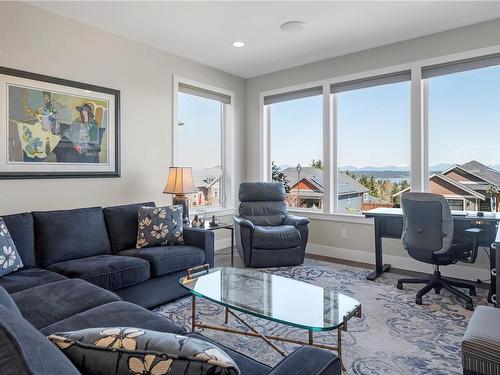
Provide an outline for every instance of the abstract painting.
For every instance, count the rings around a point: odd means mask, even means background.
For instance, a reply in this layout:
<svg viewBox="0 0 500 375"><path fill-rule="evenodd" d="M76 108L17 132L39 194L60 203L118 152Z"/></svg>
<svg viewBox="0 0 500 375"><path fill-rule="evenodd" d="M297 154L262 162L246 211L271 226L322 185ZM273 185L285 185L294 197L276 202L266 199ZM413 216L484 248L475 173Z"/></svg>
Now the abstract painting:
<svg viewBox="0 0 500 375"><path fill-rule="evenodd" d="M104 177L119 177L119 91L91 85L0 67L0 130L5 136L4 141L0 138L0 178Z"/></svg>

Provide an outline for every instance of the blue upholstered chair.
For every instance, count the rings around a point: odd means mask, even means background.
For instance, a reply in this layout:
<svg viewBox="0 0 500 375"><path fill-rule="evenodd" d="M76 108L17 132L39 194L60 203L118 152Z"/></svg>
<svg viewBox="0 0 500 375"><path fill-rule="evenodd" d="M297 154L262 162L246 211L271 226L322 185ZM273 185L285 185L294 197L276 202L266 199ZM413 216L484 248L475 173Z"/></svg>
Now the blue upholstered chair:
<svg viewBox="0 0 500 375"><path fill-rule="evenodd" d="M308 225L310 221L306 218L288 215L285 201L286 195L283 184L275 183L251 182L253 183L241 183L239 191L239 216L234 216L236 241L236 247L246 267L263 267L290 266L302 264L304 259L305 250L308 238Z"/></svg>

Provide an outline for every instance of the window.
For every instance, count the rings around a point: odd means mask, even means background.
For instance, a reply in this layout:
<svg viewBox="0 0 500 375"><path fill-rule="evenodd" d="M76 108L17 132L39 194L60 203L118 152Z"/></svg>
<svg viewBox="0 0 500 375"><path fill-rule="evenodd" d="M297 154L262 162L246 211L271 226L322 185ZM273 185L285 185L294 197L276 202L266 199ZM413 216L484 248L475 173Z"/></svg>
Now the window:
<svg viewBox="0 0 500 375"><path fill-rule="evenodd" d="M323 104L322 87L290 93L285 95L266 98L270 130L272 180L284 183L287 194L287 202L290 207L314 209L323 209Z"/></svg>
<svg viewBox="0 0 500 375"><path fill-rule="evenodd" d="M229 107L231 103L231 96L180 82L178 86L177 105L177 122L174 134L174 165L192 167L194 180L199 193L190 195L190 206L200 209L223 207L227 205L226 195L229 188L228 183L228 161L226 157L229 153L225 149Z"/></svg>
<svg viewBox="0 0 500 375"><path fill-rule="evenodd" d="M500 59L490 60L492 64L486 64L488 58L433 67L423 69L426 87L428 112L429 152L429 178L428 191L445 195L453 209L473 211L496 211L500 184L500 154L499 150L500 138Z"/></svg>
<svg viewBox="0 0 500 375"><path fill-rule="evenodd" d="M376 207L399 207L402 192L411 191L428 191L444 195L454 210L484 211L500 211L500 86L500 54L497 47L497 54L431 65L427 65L421 61L385 70L386 74L356 74L316 83L305 89L276 91L263 95L262 139L263 143L263 171L271 170L270 179L286 183L289 206L332 213L358 214Z"/></svg>
<svg viewBox="0 0 500 375"><path fill-rule="evenodd" d="M410 78L409 71L399 74L332 86L337 104L337 132L338 136L337 147L338 168L337 181L337 211L343 213L353 213L360 214L362 210L366 210L377 207L392 207L398 200L397 193L409 186L410 176Z"/></svg>

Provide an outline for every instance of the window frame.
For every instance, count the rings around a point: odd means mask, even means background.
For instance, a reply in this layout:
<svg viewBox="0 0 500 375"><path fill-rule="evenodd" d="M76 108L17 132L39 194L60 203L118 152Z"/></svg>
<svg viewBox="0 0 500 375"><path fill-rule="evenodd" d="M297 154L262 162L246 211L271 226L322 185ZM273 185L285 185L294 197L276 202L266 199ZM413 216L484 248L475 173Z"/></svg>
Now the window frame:
<svg viewBox="0 0 500 375"><path fill-rule="evenodd" d="M428 79L422 79L422 69L434 65L451 63L461 60L479 58L494 54L500 53L500 44L489 47L483 48L431 58L350 74L259 92L259 109L260 113L259 122L259 159L260 180L269 182L271 178L270 105L264 105L264 98L273 95L278 95L319 86L323 86L323 149L325 170L324 203L322 212L303 209L290 208L290 212L298 212L314 219L368 224L372 224L373 219L367 219L360 215L336 212L338 205L337 191L338 151L338 115L336 93L330 94L330 86L356 80L365 79L388 74L394 74L402 71L409 70L411 75L410 88L410 182L413 191L421 192L428 191L429 165Z"/></svg>
<svg viewBox="0 0 500 375"><path fill-rule="evenodd" d="M210 207L194 208L190 214L194 215L200 210L212 213L216 212L221 215L234 213L235 205L235 182L234 178L235 174L234 149L234 92L225 89L182 77L177 75L173 75L172 142L172 165L177 167L178 153L187 150L178 150L176 141L178 136L177 124L178 124L179 85L183 84L225 95L230 97L231 103L227 104L221 102L221 167L222 185L221 192L220 205ZM202 170L207 171L206 175L213 175L213 169L193 169L193 175L203 175Z"/></svg>

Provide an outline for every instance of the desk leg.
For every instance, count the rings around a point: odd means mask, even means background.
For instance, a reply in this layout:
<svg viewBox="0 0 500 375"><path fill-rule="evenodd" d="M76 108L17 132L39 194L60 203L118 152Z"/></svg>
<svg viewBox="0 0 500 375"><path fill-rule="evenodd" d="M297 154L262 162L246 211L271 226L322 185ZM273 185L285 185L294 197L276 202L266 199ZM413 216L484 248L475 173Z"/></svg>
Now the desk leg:
<svg viewBox="0 0 500 375"><path fill-rule="evenodd" d="M500 289L500 277L498 277L497 273L500 268L500 256L498 256L497 251L500 250L498 247L493 245L490 249L490 275L491 279L490 284L490 289L488 297L488 302L493 303L499 309L500 305L497 301L498 297L497 296L498 292Z"/></svg>
<svg viewBox="0 0 500 375"><path fill-rule="evenodd" d="M373 281L384 272L390 269L391 266L388 264L383 264L382 253L382 240L381 221L384 219L378 218L374 218L375 240L375 263L376 261L375 271L369 274L367 277L368 280Z"/></svg>
<svg viewBox="0 0 500 375"><path fill-rule="evenodd" d="M232 228L230 228L231 236L231 267L235 266L234 265L234 229Z"/></svg>

